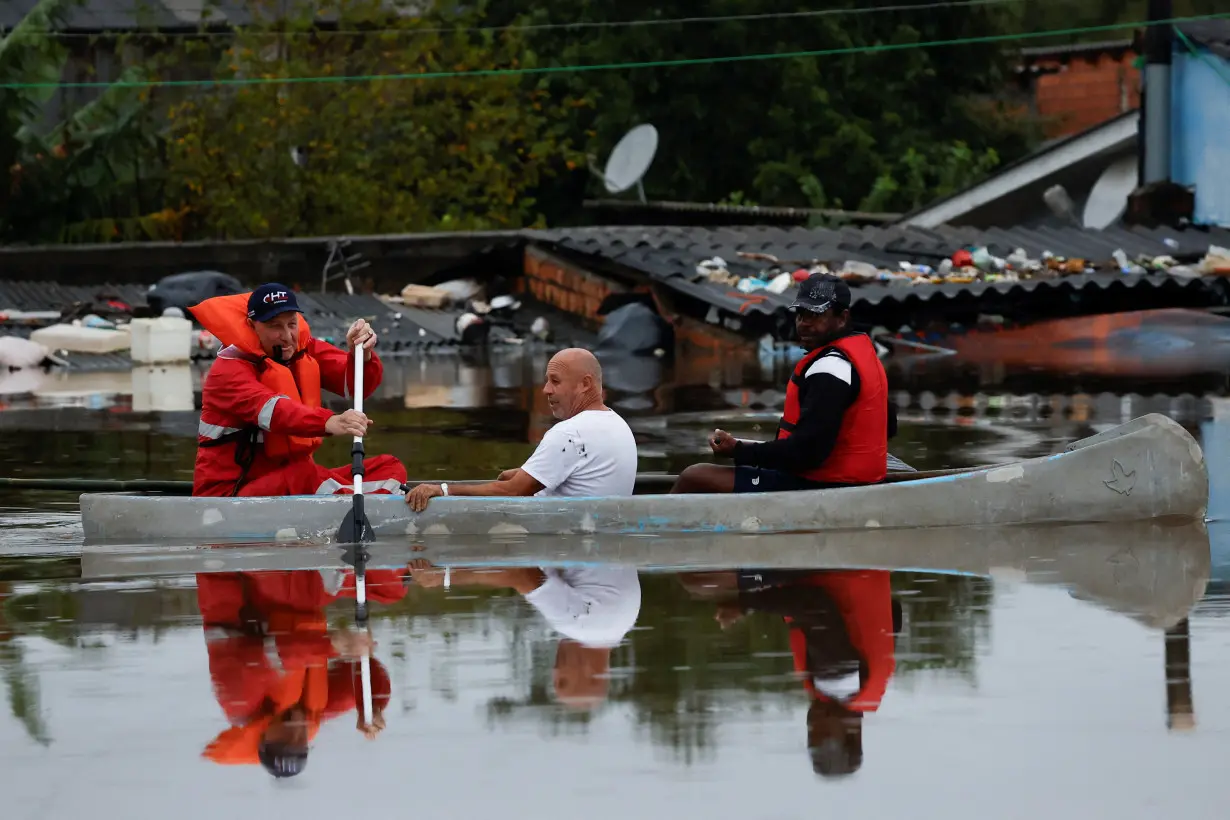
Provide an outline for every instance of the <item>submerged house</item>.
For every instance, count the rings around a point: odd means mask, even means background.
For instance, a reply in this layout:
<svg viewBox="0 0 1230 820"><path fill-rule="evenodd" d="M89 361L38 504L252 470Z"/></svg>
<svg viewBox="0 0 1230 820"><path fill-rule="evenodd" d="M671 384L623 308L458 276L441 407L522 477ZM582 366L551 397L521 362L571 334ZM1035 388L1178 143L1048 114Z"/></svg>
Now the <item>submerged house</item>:
<svg viewBox="0 0 1230 820"><path fill-rule="evenodd" d="M1145 82L1143 107L1127 110L1076 133L1065 135L968 189L909 213L900 220L900 225L931 229L944 224L984 228L1007 225L1051 224L1097 229L1124 224L1128 195L1146 181L1144 144L1150 93ZM1189 213L1178 215L1184 224L1195 226L1230 226L1230 105L1230 20L1211 20L1176 26L1171 41L1169 71L1162 74L1168 86L1152 95L1157 106L1164 106L1165 129L1149 148L1160 156L1169 181L1192 189L1193 202ZM1095 84L1092 110L1106 112L1104 85ZM1116 49L1123 44L1110 44L1105 48Z"/></svg>

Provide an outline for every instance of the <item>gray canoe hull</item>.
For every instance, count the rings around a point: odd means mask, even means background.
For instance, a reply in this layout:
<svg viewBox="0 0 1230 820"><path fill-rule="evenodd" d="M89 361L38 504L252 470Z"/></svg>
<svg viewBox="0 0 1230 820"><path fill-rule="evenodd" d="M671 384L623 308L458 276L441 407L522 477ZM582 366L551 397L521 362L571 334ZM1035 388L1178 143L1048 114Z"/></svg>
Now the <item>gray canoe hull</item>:
<svg viewBox="0 0 1230 820"><path fill-rule="evenodd" d="M1208 475L1198 443L1179 424L1162 415L1149 415L1071 445L1063 453L956 474L866 487L744 495L644 495L615 498L436 498L421 515L411 512L401 496L370 496L364 501L377 537L558 535L812 532L817 531L1132 521L1159 519L1203 519L1208 497ZM204 544L244 542L331 542L352 503L346 496L233 498L163 497L128 494L85 494L80 497L85 544Z"/></svg>

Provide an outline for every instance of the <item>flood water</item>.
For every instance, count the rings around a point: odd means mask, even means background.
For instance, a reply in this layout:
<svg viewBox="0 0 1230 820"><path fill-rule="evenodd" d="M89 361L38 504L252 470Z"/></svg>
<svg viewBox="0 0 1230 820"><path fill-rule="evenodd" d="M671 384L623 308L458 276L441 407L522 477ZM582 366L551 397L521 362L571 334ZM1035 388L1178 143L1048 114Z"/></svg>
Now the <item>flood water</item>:
<svg viewBox="0 0 1230 820"><path fill-rule="evenodd" d="M81 557L74 493L5 492L0 498L0 678L7 706L0 710L0 805L4 819L87 816L214 818L228 812L283 812L303 818L392 813L422 818L487 816L781 818L841 817L1066 818L1225 817L1227 801L1219 770L1230 747L1230 557L1220 519L1230 516L1230 426L1225 378L1212 373L1169 383L1078 383L1028 374L943 374L919 366L893 374L902 427L891 452L920 469L966 466L1050 454L1079 438L1152 411L1174 417L1202 442L1213 484L1208 535L1188 529L1073 528L982 542L976 534L918 535L918 550L952 557L935 565L910 564L910 544L850 542L850 561L864 548L899 557L900 572L824 567L764 569L771 542L740 566L714 565L719 545L693 541L677 547L695 566L667 569L522 562L516 567L450 567L449 586L409 548L381 555L368 573L376 698L385 728L372 740L358 730L353 583L340 560L286 573L236 565L231 572L145 574ZM393 368L368 410L378 425L366 448L406 459L413 478L477 478L520 464L551 422L536 392L544 357L511 356L468 362L443 356ZM55 380L5 397L0 416L0 474L29 477L190 479L196 422L190 393L166 395L156 411L128 377ZM782 373L726 364L656 371L643 364L608 373L612 405L630 420L641 448L641 472L674 472L706 455L705 437L715 425L744 436L769 436L780 408ZM516 589L535 571L598 590L582 630L559 617L559 606ZM260 761L260 738L281 740L277 767L303 767L299 776L274 779ZM317 460L344 464L349 443L333 441Z"/></svg>

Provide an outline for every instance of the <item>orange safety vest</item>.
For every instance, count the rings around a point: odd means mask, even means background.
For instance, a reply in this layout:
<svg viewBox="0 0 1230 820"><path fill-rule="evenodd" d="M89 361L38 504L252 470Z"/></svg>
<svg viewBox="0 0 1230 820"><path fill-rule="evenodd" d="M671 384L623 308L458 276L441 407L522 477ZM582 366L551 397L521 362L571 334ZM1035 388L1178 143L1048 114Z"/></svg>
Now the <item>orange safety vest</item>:
<svg viewBox="0 0 1230 820"><path fill-rule="evenodd" d="M888 395L887 375L867 334L850 334L805 355L795 367L788 385L777 439L789 438L800 420L801 408L799 393L807 371L814 362L832 349L838 349L849 359L859 376L860 390L855 402L846 410L835 444L830 454L820 466L801 473L799 477L818 482L844 484L869 484L884 480L887 471Z"/></svg>
<svg viewBox="0 0 1230 820"><path fill-rule="evenodd" d="M274 361L265 355L255 331L247 324L247 303L250 293L212 297L189 309L192 316L225 346L237 348L245 358L258 363L261 384L278 394L313 408L322 407L320 367L308 350L312 335L305 317L300 316L297 350L287 366ZM263 448L268 457L281 460L312 454L321 444L322 438L263 433Z"/></svg>

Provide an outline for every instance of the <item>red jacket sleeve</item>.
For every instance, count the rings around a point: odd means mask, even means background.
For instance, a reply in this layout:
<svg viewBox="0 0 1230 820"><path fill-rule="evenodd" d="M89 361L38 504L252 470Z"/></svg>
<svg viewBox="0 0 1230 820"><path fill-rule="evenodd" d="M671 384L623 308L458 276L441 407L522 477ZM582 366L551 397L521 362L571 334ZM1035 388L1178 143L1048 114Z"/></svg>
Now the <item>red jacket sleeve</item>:
<svg viewBox="0 0 1230 820"><path fill-rule="evenodd" d="M354 361L353 354L321 340L313 338L310 350L312 356L316 358L320 368L322 388L344 398L353 397L354 379ZM364 365L364 399L370 397L380 385L383 374L383 367L377 353L373 350L372 358Z"/></svg>
<svg viewBox="0 0 1230 820"><path fill-rule="evenodd" d="M254 363L240 359L217 359L209 372L205 389L207 396L204 400L224 414L241 420L243 424L260 427L274 433L308 437L325 436L325 423L333 414L326 408L313 408L279 395L261 383ZM268 417L268 424L263 423L262 410ZM267 409L272 401L272 416L268 416Z"/></svg>

